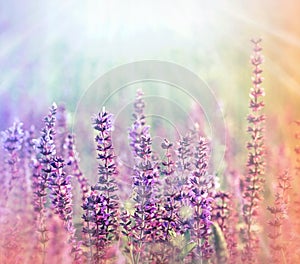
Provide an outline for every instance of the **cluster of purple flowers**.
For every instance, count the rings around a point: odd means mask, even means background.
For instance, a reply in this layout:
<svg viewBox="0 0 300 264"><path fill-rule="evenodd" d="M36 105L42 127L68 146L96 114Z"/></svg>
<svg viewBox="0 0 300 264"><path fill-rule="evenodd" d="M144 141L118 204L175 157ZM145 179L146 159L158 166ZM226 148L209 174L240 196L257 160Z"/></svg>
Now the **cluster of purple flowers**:
<svg viewBox="0 0 300 264"><path fill-rule="evenodd" d="M144 110L145 104L142 98L143 94L141 90L139 90L134 105L134 122L129 131L130 143L134 159L134 167L132 171L133 187L133 211L132 215L127 211L123 211L122 218L123 234L125 234L129 241L129 245L133 245L133 249L131 251L128 246L125 250L129 251L132 256L132 263L139 263L142 259L149 258L145 255L152 255L148 250L147 245L161 240L161 224L159 220L160 210L158 206L158 192L159 172L157 164L153 158L151 137L149 131L150 127L146 125Z"/></svg>
<svg viewBox="0 0 300 264"><path fill-rule="evenodd" d="M98 169L94 177L86 177L80 167L79 155L76 149L75 136L69 132L65 106L51 106L39 134L33 126L28 129L19 122L15 122L12 127L1 133L0 170L0 187L0 233L0 263L72 263L76 264L87 263L91 264L108 263L131 264L202 263L209 264L258 263L267 259L274 263L296 263L300 256L292 257L291 250L292 231L297 230L297 225L288 218L292 210L296 210L291 204L292 177L287 171L278 176L274 204L267 208L272 218L264 224L258 217L264 188L265 152L265 144L263 135L265 116L261 113L264 107L261 68L262 61L260 41L253 41L254 53L250 63L254 66L248 118L250 140L247 144L248 156L245 177L240 176L233 164L227 161L227 170L215 172L212 157L211 143L199 129L192 128L174 142L163 138L161 145L162 157L158 155L152 145L151 126L147 124L146 105L143 92L139 89L134 102L133 123L129 129L129 142L133 163L132 168L123 168L115 153L112 136L114 129L113 115L104 109L92 118L92 124L95 134L95 147ZM269 251L260 255L258 228L268 229ZM225 178L236 176L238 184L228 184L225 179L220 185L216 184L220 175ZM124 179L130 179L131 189L124 196ZM296 153L300 155L300 147L296 147ZM299 159L297 169L299 175Z"/></svg>
<svg viewBox="0 0 300 264"><path fill-rule="evenodd" d="M19 152L14 149L20 150L23 146L28 150L23 155L30 159L32 200L36 225L36 244L37 252L33 258L35 262L47 263L51 251L62 252L48 247L56 243L52 233L62 229L66 240L62 247L69 251L70 260L74 263L105 263L110 260L116 260L119 246L131 263L180 263L186 261L198 262L215 258L213 240L214 233L212 227L215 193L215 177L209 173L209 163L210 153L208 141L195 130L190 132L179 140L175 150L172 143L166 139L160 144L165 153L165 158L159 160L153 151L150 127L146 124L144 94L139 89L134 106L134 121L129 131L130 144L134 161L134 165L130 172L132 176L132 193L128 201L121 205L118 196L118 166L112 142L113 116L104 109L93 118L93 127L96 133L95 139L98 163L98 181L90 186L79 167L79 158L75 148L74 135L67 133L63 109L53 104L44 120L44 125L39 138L35 139L35 129L23 132L21 124L9 130L4 138L4 148L15 155L8 156L8 166L18 161ZM82 198L82 234L79 238L74 221L73 198L73 183L72 178L76 179L80 187ZM57 124L57 114L60 113L60 125ZM12 169L10 175L15 175Z"/></svg>
<svg viewBox="0 0 300 264"><path fill-rule="evenodd" d="M98 182L92 186L90 192L86 194L82 207L84 211L83 217L84 223L83 232L85 235L85 244L89 249L86 255L87 258L90 263L101 263L108 248L113 243L117 241L119 234L118 222L119 212L119 203L117 193L116 195L117 187L115 176L118 174L111 138L112 124L112 115L104 110L93 119L93 126L97 133L95 140L97 144L98 174L99 175Z"/></svg>
<svg viewBox="0 0 300 264"><path fill-rule="evenodd" d="M206 139L200 138L195 151L195 160L194 164L195 168L189 180L189 190L188 195L190 204L193 209L193 220L191 224L191 235L196 243L196 249L193 257L197 259L209 259L213 253L213 249L210 244L209 240L211 233L211 228L212 223L211 219L212 209L212 205L214 193L213 186L211 182L211 178L208 174L209 151Z"/></svg>
<svg viewBox="0 0 300 264"><path fill-rule="evenodd" d="M205 138L199 138L195 151L191 149L194 144L193 140L197 141L196 132L190 133L179 142L177 152L178 160L173 162L174 151L172 151L173 144L166 139L162 143L162 147L166 152L165 159L160 162L153 158L149 128L146 124L144 110L145 104L142 97L142 92L138 91L135 103L134 122L129 133L132 152L135 159L135 165L133 169L133 183L132 208L123 211L121 219L122 232L127 238L127 244L124 251L131 257L131 263L139 263L142 259L144 263L166 263L171 260L175 262L183 261L187 256L195 261L202 259L209 259L214 251L209 242L211 235L211 218L214 189L213 177L208 174L208 168L209 152ZM176 239L183 241L181 245L174 243ZM189 155L194 152L194 157ZM163 187L161 192L159 186ZM185 213L185 209L190 212ZM156 245L160 245L159 250Z"/></svg>

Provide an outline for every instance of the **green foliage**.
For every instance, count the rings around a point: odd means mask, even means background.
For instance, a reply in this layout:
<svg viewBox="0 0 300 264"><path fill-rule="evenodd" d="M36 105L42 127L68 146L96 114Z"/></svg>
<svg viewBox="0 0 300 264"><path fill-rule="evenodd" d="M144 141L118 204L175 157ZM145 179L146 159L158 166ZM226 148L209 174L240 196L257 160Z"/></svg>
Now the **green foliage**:
<svg viewBox="0 0 300 264"><path fill-rule="evenodd" d="M217 264L220 264L227 263L227 261L229 257L226 240L223 233L221 229L217 223L215 223L212 225L213 237L214 245L216 254L216 258Z"/></svg>

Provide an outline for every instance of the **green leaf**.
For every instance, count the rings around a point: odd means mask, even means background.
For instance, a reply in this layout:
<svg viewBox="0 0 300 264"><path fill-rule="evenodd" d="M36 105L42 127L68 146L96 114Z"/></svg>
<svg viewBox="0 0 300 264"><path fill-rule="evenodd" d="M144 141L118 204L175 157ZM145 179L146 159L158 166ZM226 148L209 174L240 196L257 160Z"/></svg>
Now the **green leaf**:
<svg viewBox="0 0 300 264"><path fill-rule="evenodd" d="M185 240L187 243L190 242L191 238L190 230L189 229L185 231L184 236Z"/></svg>
<svg viewBox="0 0 300 264"><path fill-rule="evenodd" d="M182 260L198 245L194 242L189 242L191 243L186 244L181 251L179 256L180 260Z"/></svg>
<svg viewBox="0 0 300 264"><path fill-rule="evenodd" d="M214 239L214 245L216 254L217 262L218 264L222 264L227 262L226 261L228 260L228 253L226 240L224 236L223 232L220 227L217 223L213 223L212 228Z"/></svg>

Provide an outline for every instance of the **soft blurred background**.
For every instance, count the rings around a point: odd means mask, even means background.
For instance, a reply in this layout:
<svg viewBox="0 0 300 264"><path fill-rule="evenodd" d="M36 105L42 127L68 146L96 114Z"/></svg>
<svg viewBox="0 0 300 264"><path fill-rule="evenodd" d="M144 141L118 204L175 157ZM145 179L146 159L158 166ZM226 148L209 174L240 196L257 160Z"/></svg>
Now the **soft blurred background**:
<svg viewBox="0 0 300 264"><path fill-rule="evenodd" d="M251 85L249 58L251 51L250 38L262 37L265 57L264 70L266 94L266 110L273 127L270 140L282 141L292 139L289 128L293 126L292 120L299 118L300 86L300 76L298 62L300 58L300 3L295 0L285 0L223 1L219 0L171 1L126 1L68 0L36 1L0 0L0 130L6 129L16 117L22 120L39 120L47 113L47 108L53 101L64 102L69 112L71 122L80 98L92 82L111 69L120 65L140 60L151 59L170 61L186 67L201 77L213 90L224 112L225 120L233 139L237 145L244 145L248 99L248 92Z"/></svg>

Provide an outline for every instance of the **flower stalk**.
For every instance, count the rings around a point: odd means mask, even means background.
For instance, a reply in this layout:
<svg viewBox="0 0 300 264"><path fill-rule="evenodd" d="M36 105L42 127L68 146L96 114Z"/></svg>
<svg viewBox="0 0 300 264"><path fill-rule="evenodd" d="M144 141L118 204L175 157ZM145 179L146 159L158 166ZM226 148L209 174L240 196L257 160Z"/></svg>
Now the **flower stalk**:
<svg viewBox="0 0 300 264"><path fill-rule="evenodd" d="M252 40L253 46L253 55L251 59L251 63L253 67L252 87L250 93L250 105L249 103L250 113L248 116L248 132L250 136L250 140L247 145L248 152L247 171L244 181L243 200L243 216L245 224L245 228L242 230L244 238L245 244L242 254L242 260L246 263L257 263L257 251L259 247L258 245L259 241L257 237L255 227L258 224L256 220L258 215L259 207L263 192L264 176L265 165L264 158L265 151L263 134L264 130L265 116L261 113L264 108L264 103L263 98L265 94L264 90L261 86L263 80L261 76L262 72L261 66L263 59L261 52L262 49L260 45L261 39L257 40Z"/></svg>

